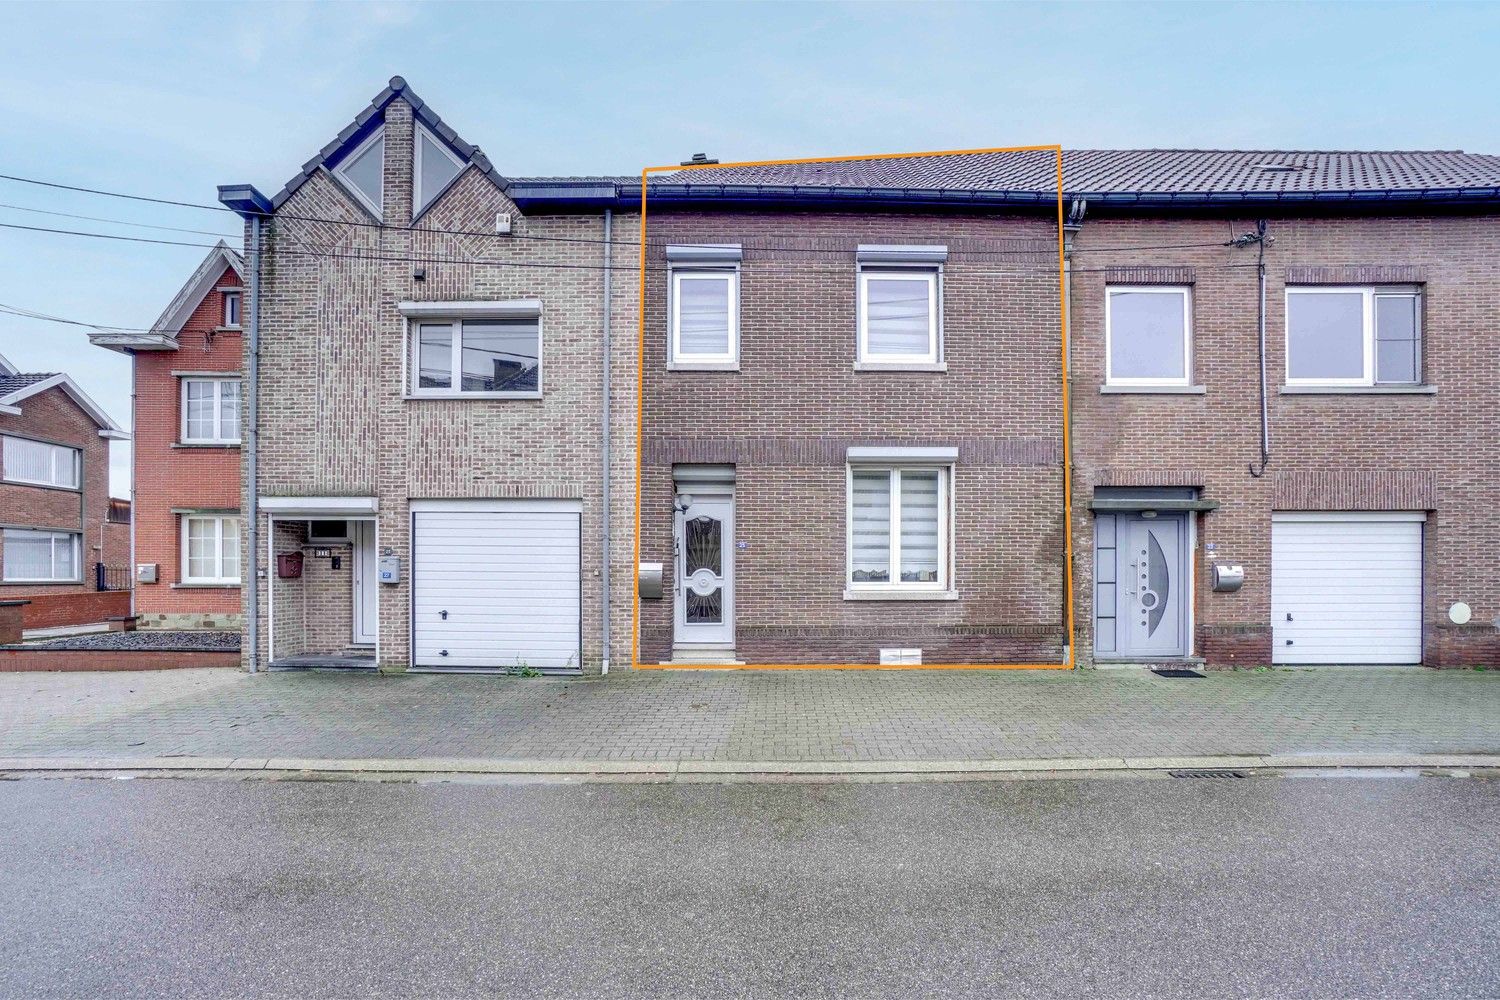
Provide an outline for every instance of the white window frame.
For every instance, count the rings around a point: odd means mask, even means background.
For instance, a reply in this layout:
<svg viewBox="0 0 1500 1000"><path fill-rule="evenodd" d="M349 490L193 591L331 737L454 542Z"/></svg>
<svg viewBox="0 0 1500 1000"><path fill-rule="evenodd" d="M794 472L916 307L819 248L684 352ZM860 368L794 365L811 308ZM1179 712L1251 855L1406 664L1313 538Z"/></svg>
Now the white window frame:
<svg viewBox="0 0 1500 1000"><path fill-rule="evenodd" d="M374 203L357 185L347 178L345 168L359 158L369 148L384 137L384 126L382 125L343 158L331 172L338 180L340 185L379 220L383 221L383 204ZM383 203L384 193L384 175L382 163L380 190L380 201Z"/></svg>
<svg viewBox="0 0 1500 1000"><path fill-rule="evenodd" d="M467 163L453 153L439 137L424 126L419 123L413 131L412 211L414 219L419 216L437 200L462 175ZM421 138L424 134L446 157L457 169L457 173L437 191L424 200L421 188L423 149Z"/></svg>
<svg viewBox="0 0 1500 1000"><path fill-rule="evenodd" d="M81 562L81 534L77 532L41 529L5 528L0 542L7 543L11 535L20 534L51 537L50 558L53 569L53 575L46 577L14 577L10 575L9 560L0 551L0 559L5 563L0 568L0 578L5 583L83 583L83 568ZM72 544L73 563L76 571L75 575L70 577L56 577L56 553L59 540L66 540ZM8 552L8 544L3 546Z"/></svg>
<svg viewBox="0 0 1500 1000"><path fill-rule="evenodd" d="M857 351L856 362L863 367L888 367L899 368L914 365L939 365L942 360L942 340L940 298L942 286L940 266L924 265L904 265L897 263L862 264L858 271L857 299L858 323ZM871 354L868 348L868 284L871 279L888 280L925 280L928 284L928 350L921 354Z"/></svg>
<svg viewBox="0 0 1500 1000"><path fill-rule="evenodd" d="M1192 287L1187 285L1107 285L1105 307L1105 384L1112 386L1136 386L1185 387L1192 384L1193 356ZM1183 313L1183 357L1184 369L1181 377L1160 378L1156 377L1115 377L1112 368L1112 308L1113 296L1118 293L1174 293L1181 297Z"/></svg>
<svg viewBox="0 0 1500 1000"><path fill-rule="evenodd" d="M230 329L237 329L242 327L243 307L242 293L237 290L223 292L223 327Z"/></svg>
<svg viewBox="0 0 1500 1000"><path fill-rule="evenodd" d="M241 575L231 577L223 575L223 557L224 523L231 521L235 523L237 530L236 546L243 542L238 533L238 515L205 514L185 514L180 517L180 583L196 585L240 585ZM189 524L194 521L210 521L214 523L214 563L220 575L206 577L193 577L190 570ZM243 564L243 552L239 561Z"/></svg>
<svg viewBox="0 0 1500 1000"><path fill-rule="evenodd" d="M954 468L952 463L932 464L908 463L848 462L846 466L846 546L845 595L946 595L952 593L952 507L951 496ZM938 472L938 541L939 563L938 581L933 582L901 582L900 577L900 475L905 472L928 473ZM854 496L853 479L856 472L884 472L890 476L890 549L889 580L885 582L855 581L853 577L854 527Z"/></svg>
<svg viewBox="0 0 1500 1000"><path fill-rule="evenodd" d="M19 435L2 435L0 439L0 464L4 465L4 482L78 491L82 489L82 453L80 449L70 446ZM50 465L53 478L46 480L32 479L16 475L12 472L11 463L4 461L2 442L8 438L50 448ZM72 482L64 483L57 480L59 465L59 458L64 455L71 456Z"/></svg>
<svg viewBox="0 0 1500 1000"><path fill-rule="evenodd" d="M239 419L226 429L223 413L223 383L233 383L239 386L242 380L239 375L224 377L198 376L181 376L180 397L180 425L179 444L236 445L241 443ZM197 438L188 435L188 387L190 383L214 383L213 406L215 435L211 437ZM241 394L239 407L243 407L243 394ZM237 407L237 414L242 411Z"/></svg>
<svg viewBox="0 0 1500 1000"><path fill-rule="evenodd" d="M722 267L683 265L670 268L670 318L669 365L674 368L688 369L701 368L714 369L737 368L739 364L739 296L740 272L737 266ZM688 353L681 349L681 285L684 281L728 279L728 352L720 354Z"/></svg>
<svg viewBox="0 0 1500 1000"><path fill-rule="evenodd" d="M447 316L412 315L407 318L406 353L408 372L406 378L408 398L492 399L503 400L534 400L543 398L545 361L544 332L540 311L529 314L513 312L491 315L476 312L469 315ZM516 321L535 323L537 331L538 362L536 390L493 391L465 391L461 389L462 328L465 323L502 323ZM450 386L443 388L420 387L419 350L421 328L427 325L449 327L451 331Z"/></svg>
<svg viewBox="0 0 1500 1000"><path fill-rule="evenodd" d="M1424 330L1422 325L1424 292L1421 286L1395 284L1391 285L1288 285L1284 291L1284 324L1285 386L1342 386L1359 387L1423 385ZM1291 375L1290 300L1293 295L1314 294L1347 294L1362 293L1363 374L1356 378L1295 378ZM1378 381L1376 349L1377 337L1375 303L1378 298L1415 298L1415 332L1417 351L1415 379L1411 381Z"/></svg>

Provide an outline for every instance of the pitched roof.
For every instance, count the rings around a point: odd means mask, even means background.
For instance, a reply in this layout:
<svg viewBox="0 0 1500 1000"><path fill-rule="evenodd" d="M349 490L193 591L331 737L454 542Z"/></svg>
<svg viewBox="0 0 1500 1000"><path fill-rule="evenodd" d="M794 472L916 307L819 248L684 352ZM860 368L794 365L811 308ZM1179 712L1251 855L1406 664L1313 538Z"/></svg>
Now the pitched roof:
<svg viewBox="0 0 1500 1000"><path fill-rule="evenodd" d="M1113 194L1236 194L1408 192L1500 187L1500 156L1450 151L1332 152L1277 150L1250 151L1146 149L1142 150L1065 150L1063 154L1063 188L1069 196L1084 197ZM971 153L762 166L689 168L663 176L661 184L784 185L815 188L851 186L864 188L1028 192L1056 192L1056 159L1051 150L1007 153Z"/></svg>
<svg viewBox="0 0 1500 1000"><path fill-rule="evenodd" d="M41 382L53 377L58 373L15 373L6 375L0 375L0 398L5 398L36 383Z"/></svg>
<svg viewBox="0 0 1500 1000"><path fill-rule="evenodd" d="M387 86L331 141L303 166L299 174L290 179L270 201L273 210L280 207L296 191L320 170L333 168L349 152L383 124L385 109L398 97L402 97L411 105L415 119L443 141L464 161L466 167L471 164L502 187L505 183L479 148L467 142L410 89L404 78L398 75L391 78Z"/></svg>
<svg viewBox="0 0 1500 1000"><path fill-rule="evenodd" d="M130 350L173 350L177 347L176 337L207 294L216 287L226 268L232 269L243 283L245 279L245 265L240 253L220 239L179 290L161 315L145 333L101 329L89 332L90 343L124 353Z"/></svg>
<svg viewBox="0 0 1500 1000"><path fill-rule="evenodd" d="M14 415L21 413L20 404L29 398L56 387L62 389L70 398L100 429L100 436L111 439L128 440L131 435L118 427L109 417L68 375L61 373L15 373L0 376L0 412Z"/></svg>

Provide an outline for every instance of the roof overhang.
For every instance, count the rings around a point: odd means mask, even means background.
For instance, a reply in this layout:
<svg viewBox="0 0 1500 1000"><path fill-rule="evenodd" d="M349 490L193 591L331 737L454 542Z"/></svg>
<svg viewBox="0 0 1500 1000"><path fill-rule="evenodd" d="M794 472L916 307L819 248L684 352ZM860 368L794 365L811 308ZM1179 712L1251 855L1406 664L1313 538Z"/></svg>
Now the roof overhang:
<svg viewBox="0 0 1500 1000"><path fill-rule="evenodd" d="M260 510L279 518L292 519L321 519L372 516L378 513L378 499L373 497L316 496L312 497L261 497L258 502Z"/></svg>
<svg viewBox="0 0 1500 1000"><path fill-rule="evenodd" d="M218 185L218 198L221 203L244 218L261 217L270 215L273 207L271 200L250 184Z"/></svg>
<svg viewBox="0 0 1500 1000"><path fill-rule="evenodd" d="M171 347L159 346L145 349L172 349L176 347L176 336L206 296L216 287L227 266L244 282L245 277L244 264L241 255L220 239L204 258L148 332L146 336L171 338ZM104 335L110 335L112 331L99 331ZM90 334L91 342L100 343ZM113 347L102 342L99 346Z"/></svg>
<svg viewBox="0 0 1500 1000"><path fill-rule="evenodd" d="M126 354L135 351L175 351L179 346L175 336L164 333L124 333L108 331L96 331L88 334L90 343L96 346Z"/></svg>
<svg viewBox="0 0 1500 1000"><path fill-rule="evenodd" d="M58 374L0 397L0 411L16 415L22 413L19 404L31 397L54 388L60 388L98 425L100 436L111 440L130 440L130 434L117 426L101 408L66 374Z"/></svg>

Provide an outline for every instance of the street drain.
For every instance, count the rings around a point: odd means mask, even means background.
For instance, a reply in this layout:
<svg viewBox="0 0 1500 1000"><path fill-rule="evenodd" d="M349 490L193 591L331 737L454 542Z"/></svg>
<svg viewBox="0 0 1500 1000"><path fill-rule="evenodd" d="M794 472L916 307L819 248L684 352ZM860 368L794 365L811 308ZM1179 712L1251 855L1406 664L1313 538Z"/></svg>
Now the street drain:
<svg viewBox="0 0 1500 1000"><path fill-rule="evenodd" d="M1185 770L1172 770L1168 772L1169 776L1176 778L1200 778L1233 779L1244 778L1248 776L1245 772L1227 769L1187 769Z"/></svg>
<svg viewBox="0 0 1500 1000"><path fill-rule="evenodd" d="M1197 671L1183 668L1153 668L1151 672L1161 677L1172 678L1189 678L1204 679L1205 675Z"/></svg>

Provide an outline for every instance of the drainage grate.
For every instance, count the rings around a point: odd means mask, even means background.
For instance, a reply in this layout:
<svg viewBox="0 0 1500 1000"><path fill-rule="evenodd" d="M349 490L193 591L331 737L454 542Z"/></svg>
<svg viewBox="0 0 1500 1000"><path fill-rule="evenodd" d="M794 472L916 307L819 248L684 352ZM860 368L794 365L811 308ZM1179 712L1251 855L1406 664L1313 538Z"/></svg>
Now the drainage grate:
<svg viewBox="0 0 1500 1000"><path fill-rule="evenodd" d="M1223 769L1189 769L1187 770L1172 770L1168 772L1169 776L1176 778L1203 778L1232 779L1245 778L1249 775L1242 771Z"/></svg>
<svg viewBox="0 0 1500 1000"><path fill-rule="evenodd" d="M1203 679L1205 675L1197 671L1184 668L1153 668L1151 672L1161 677L1174 678L1190 678Z"/></svg>

